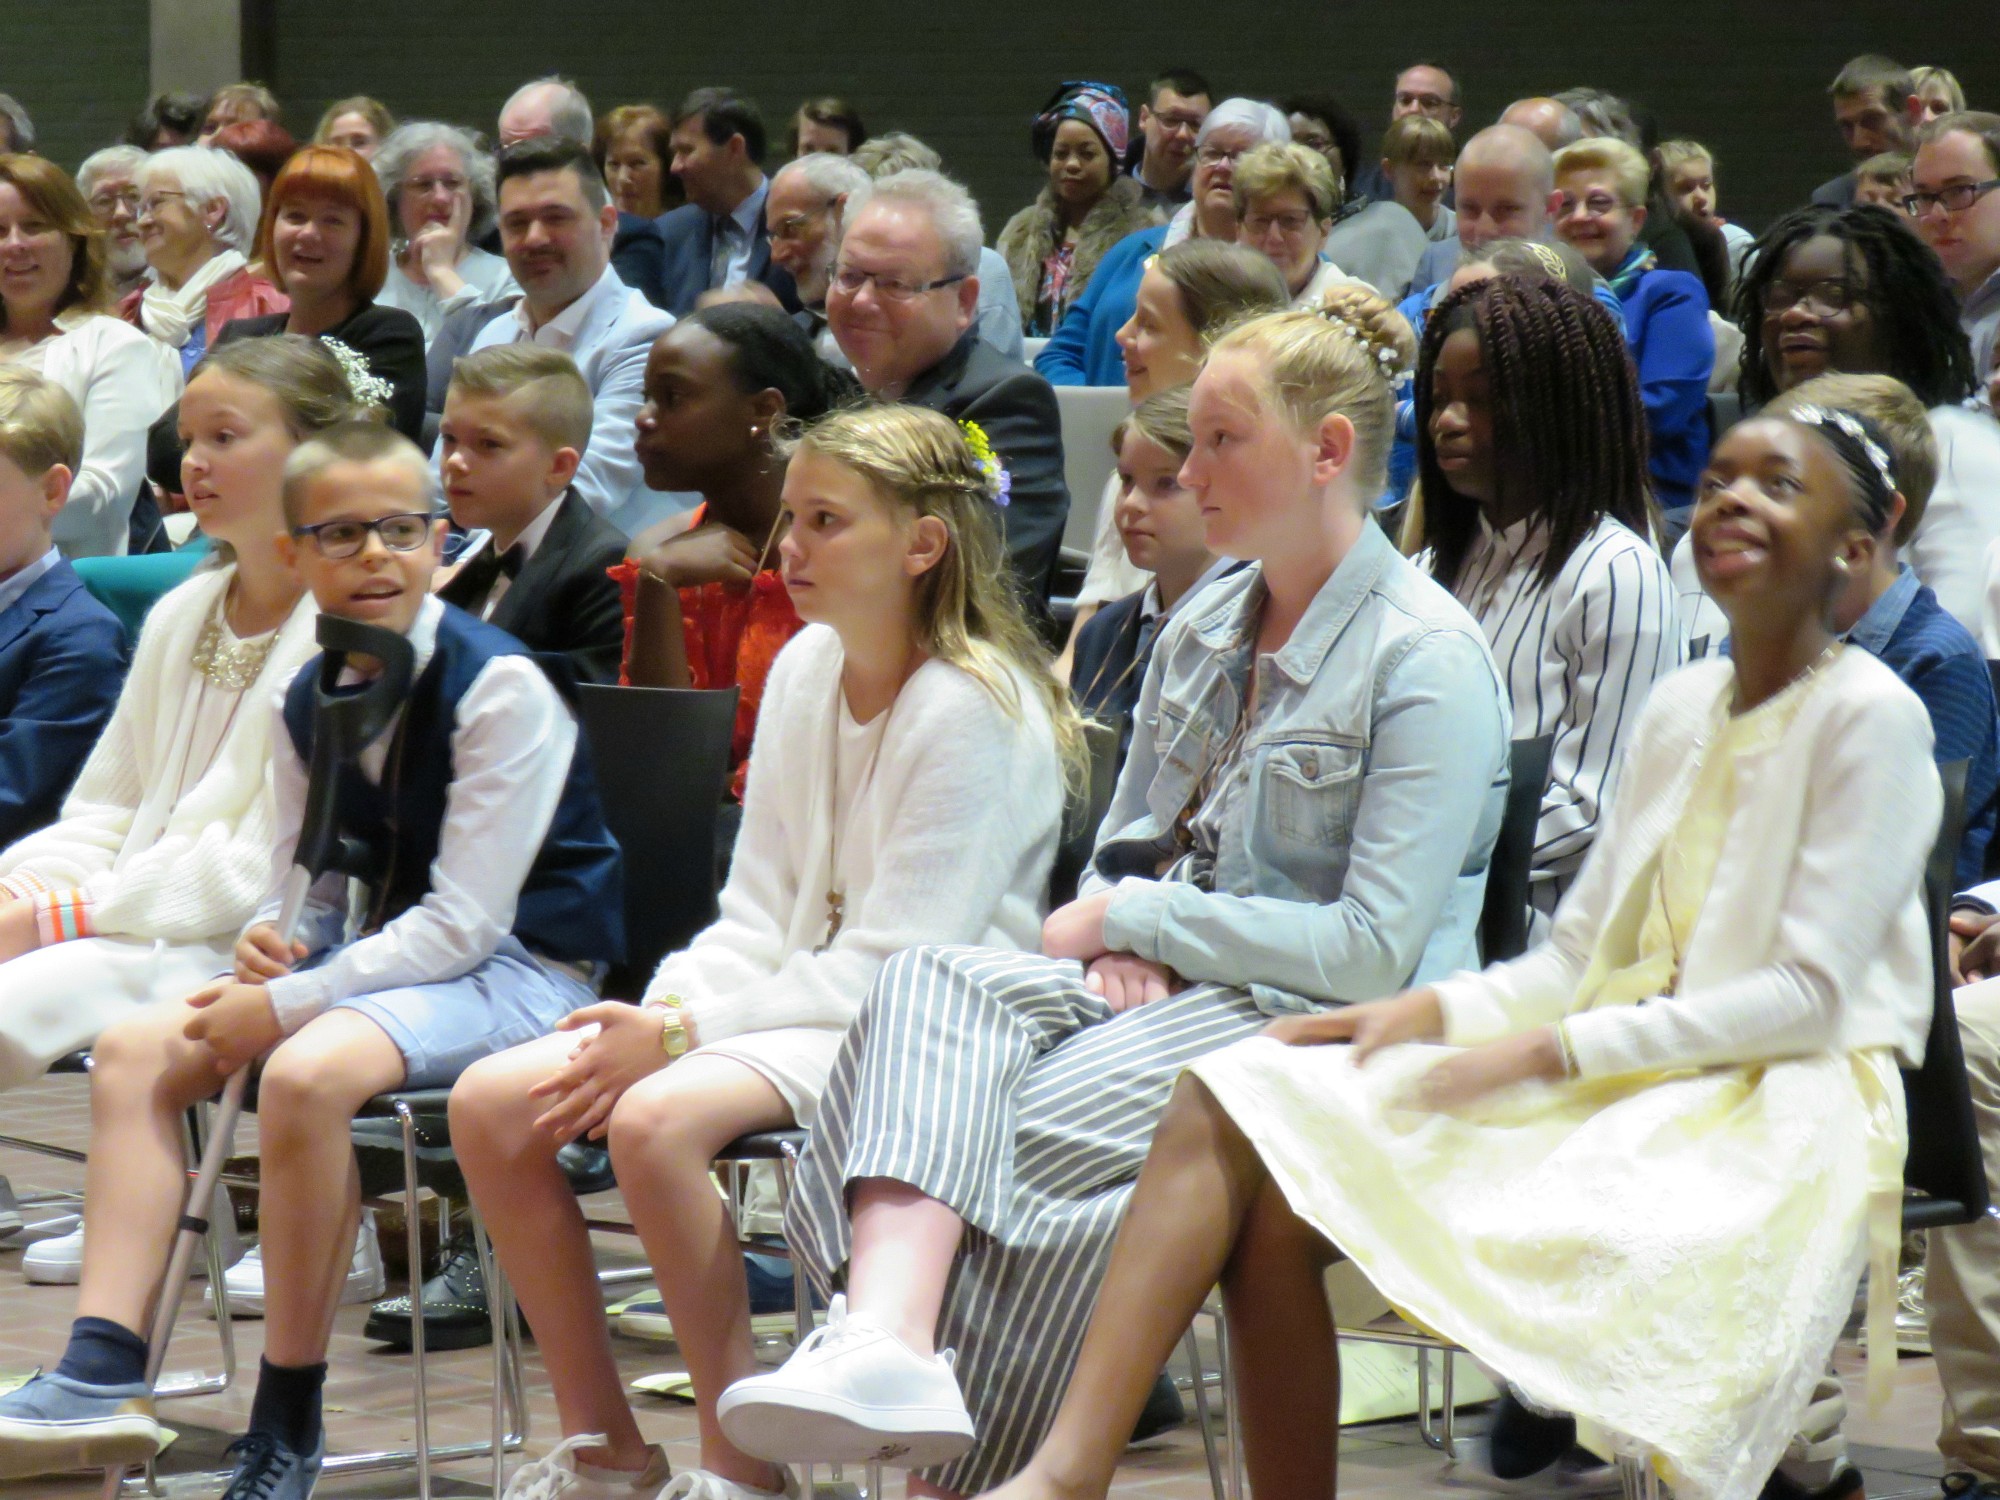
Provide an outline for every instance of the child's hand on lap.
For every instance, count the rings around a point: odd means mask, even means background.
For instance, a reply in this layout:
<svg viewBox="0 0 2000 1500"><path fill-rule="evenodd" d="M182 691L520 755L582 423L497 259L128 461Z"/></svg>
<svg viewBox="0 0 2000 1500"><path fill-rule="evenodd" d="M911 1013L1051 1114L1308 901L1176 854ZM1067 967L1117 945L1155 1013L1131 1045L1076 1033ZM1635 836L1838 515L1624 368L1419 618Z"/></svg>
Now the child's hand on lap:
<svg viewBox="0 0 2000 1500"><path fill-rule="evenodd" d="M1052 912L1045 921L1043 932L1043 950L1045 957L1075 959L1087 965L1107 952L1103 923L1114 893L1107 889L1076 899Z"/></svg>
<svg viewBox="0 0 2000 1500"><path fill-rule="evenodd" d="M217 980L189 997L188 1003L197 1011L183 1030L188 1039L205 1044L216 1054L216 1071L225 1076L248 1064L282 1040L284 1034L271 1005L267 989L261 984Z"/></svg>
<svg viewBox="0 0 2000 1500"><path fill-rule="evenodd" d="M605 1136L611 1111L627 1088L669 1063L661 1042L665 1018L663 1010L613 1001L588 1006L571 1014L558 1023L558 1030L571 1031L594 1025L599 1029L579 1043L564 1066L529 1091L532 1098L557 1100L534 1124L563 1144L587 1136L594 1141Z"/></svg>
<svg viewBox="0 0 2000 1500"><path fill-rule="evenodd" d="M1542 1027L1479 1045L1442 1061L1412 1083L1409 1102L1416 1107L1437 1112L1451 1112L1519 1083L1529 1081L1555 1081L1565 1076L1562 1052L1554 1027Z"/></svg>
<svg viewBox="0 0 2000 1500"><path fill-rule="evenodd" d="M304 943L293 942L288 952L275 926L269 923L260 923L248 930L240 940L235 951L235 977L241 984L254 986L290 973L297 962L308 956Z"/></svg>
<svg viewBox="0 0 2000 1500"><path fill-rule="evenodd" d="M0 964L34 950L40 946L33 903L23 899L0 899Z"/></svg>
<svg viewBox="0 0 2000 1500"><path fill-rule="evenodd" d="M1117 1013L1167 997L1180 987L1177 977L1163 965L1128 954L1101 954L1088 965L1085 981L1086 988L1103 996L1112 1011Z"/></svg>

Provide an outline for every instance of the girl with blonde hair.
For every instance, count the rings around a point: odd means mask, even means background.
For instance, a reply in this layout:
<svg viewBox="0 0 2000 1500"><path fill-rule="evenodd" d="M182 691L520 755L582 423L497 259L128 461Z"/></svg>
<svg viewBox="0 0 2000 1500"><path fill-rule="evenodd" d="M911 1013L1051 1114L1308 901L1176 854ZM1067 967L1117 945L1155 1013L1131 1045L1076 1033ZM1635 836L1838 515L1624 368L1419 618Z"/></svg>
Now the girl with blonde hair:
<svg viewBox="0 0 2000 1500"><path fill-rule="evenodd" d="M574 1486L586 1496L653 1496L667 1478L664 1457L640 1438L612 1359L588 1235L555 1153L568 1140L604 1136L693 1380L702 1432L702 1470L681 1477L681 1492L708 1500L790 1491L788 1475L732 1446L714 1422L715 1396L755 1368L740 1247L708 1174L715 1152L744 1133L811 1123L845 1031L885 959L920 940L1020 949L1037 937L1067 779L1081 775L1081 725L1045 665L1007 578L997 516L1008 482L982 434L923 408L876 406L834 413L799 438L784 476L780 562L804 627L777 656L758 718L739 834L717 921L661 964L640 1007L611 1002L576 1011L555 1035L472 1066L452 1093L451 1111L460 1160L551 1371L566 1441L515 1475L507 1494L521 1497Z"/></svg>
<svg viewBox="0 0 2000 1500"><path fill-rule="evenodd" d="M739 1382L720 1401L722 1430L735 1445L772 1460L895 1461L921 1470L920 1493L967 1492L1010 1475L1040 1441L1081 1338L1095 1286L1156 1122L1181 1068L1285 1015L1379 997L1467 962L1506 781L1508 710L1480 629L1459 605L1399 555L1369 517L1388 449L1399 318L1382 298L1366 292L1340 310L1273 313L1222 337L1193 385L1184 485L1198 496L1211 549L1251 565L1209 586L1165 627L1143 680L1135 735L1079 897L1044 924L1040 954L924 946L885 966L837 1059L788 1210L787 1238L824 1290L846 1270L826 1327L779 1371Z"/></svg>

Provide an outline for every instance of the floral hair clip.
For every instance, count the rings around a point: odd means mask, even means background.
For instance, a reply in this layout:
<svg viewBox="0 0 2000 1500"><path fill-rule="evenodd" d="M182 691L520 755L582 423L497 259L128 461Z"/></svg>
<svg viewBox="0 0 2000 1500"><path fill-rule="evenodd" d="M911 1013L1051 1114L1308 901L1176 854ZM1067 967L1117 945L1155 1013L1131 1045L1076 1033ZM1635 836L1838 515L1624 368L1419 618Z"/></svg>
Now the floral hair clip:
<svg viewBox="0 0 2000 1500"><path fill-rule="evenodd" d="M1401 365L1400 355L1392 345L1379 340L1372 330L1340 308L1323 306L1316 311L1320 317L1344 333L1357 344L1373 359L1384 378L1393 382Z"/></svg>
<svg viewBox="0 0 2000 1500"><path fill-rule="evenodd" d="M1867 426L1848 411L1805 402L1793 408L1788 414L1794 421L1817 428L1833 428L1849 439L1871 465L1885 489L1891 492L1899 492L1899 487L1888 452L1871 434Z"/></svg>
<svg viewBox="0 0 2000 1500"><path fill-rule="evenodd" d="M986 433L977 423L967 420L959 420L958 425L973 455L976 464L986 475L991 484L993 503L1002 508L1008 507L1011 496L1011 474L998 457Z"/></svg>
<svg viewBox="0 0 2000 1500"><path fill-rule="evenodd" d="M350 393L357 404L391 408L393 388L389 382L371 371L362 355L338 339L322 338L321 342L336 358L341 365Z"/></svg>

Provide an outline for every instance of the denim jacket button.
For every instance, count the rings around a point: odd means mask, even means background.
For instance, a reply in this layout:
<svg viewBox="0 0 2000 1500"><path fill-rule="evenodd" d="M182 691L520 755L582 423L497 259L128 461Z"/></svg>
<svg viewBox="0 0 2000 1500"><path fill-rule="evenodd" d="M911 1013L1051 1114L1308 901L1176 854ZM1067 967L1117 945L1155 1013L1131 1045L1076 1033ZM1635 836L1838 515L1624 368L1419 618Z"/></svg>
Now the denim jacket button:
<svg viewBox="0 0 2000 1500"><path fill-rule="evenodd" d="M1309 755L1304 759L1303 768L1308 778L1317 779L1319 772L1319 765L1316 755Z"/></svg>

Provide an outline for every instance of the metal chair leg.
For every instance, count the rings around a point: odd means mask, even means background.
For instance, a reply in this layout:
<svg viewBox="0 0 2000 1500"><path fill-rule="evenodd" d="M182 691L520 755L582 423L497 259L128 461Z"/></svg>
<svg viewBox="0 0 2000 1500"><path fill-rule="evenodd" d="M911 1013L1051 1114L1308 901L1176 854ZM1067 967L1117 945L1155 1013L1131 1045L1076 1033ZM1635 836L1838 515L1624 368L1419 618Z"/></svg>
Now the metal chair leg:
<svg viewBox="0 0 2000 1500"><path fill-rule="evenodd" d="M422 1298L423 1269L421 1253L418 1164L416 1154L415 1117L407 1103L398 1099L394 1110L401 1127L404 1169L406 1235L410 1287L411 1347L413 1362L415 1449L419 1500L430 1500L430 1452L428 1419L426 1353Z"/></svg>
<svg viewBox="0 0 2000 1500"><path fill-rule="evenodd" d="M1183 1341L1191 1372L1193 1399L1211 1486L1212 1500L1225 1500L1224 1482L1221 1469L1216 1436L1211 1425L1205 1373L1202 1367L1195 1327L1191 1321Z"/></svg>

